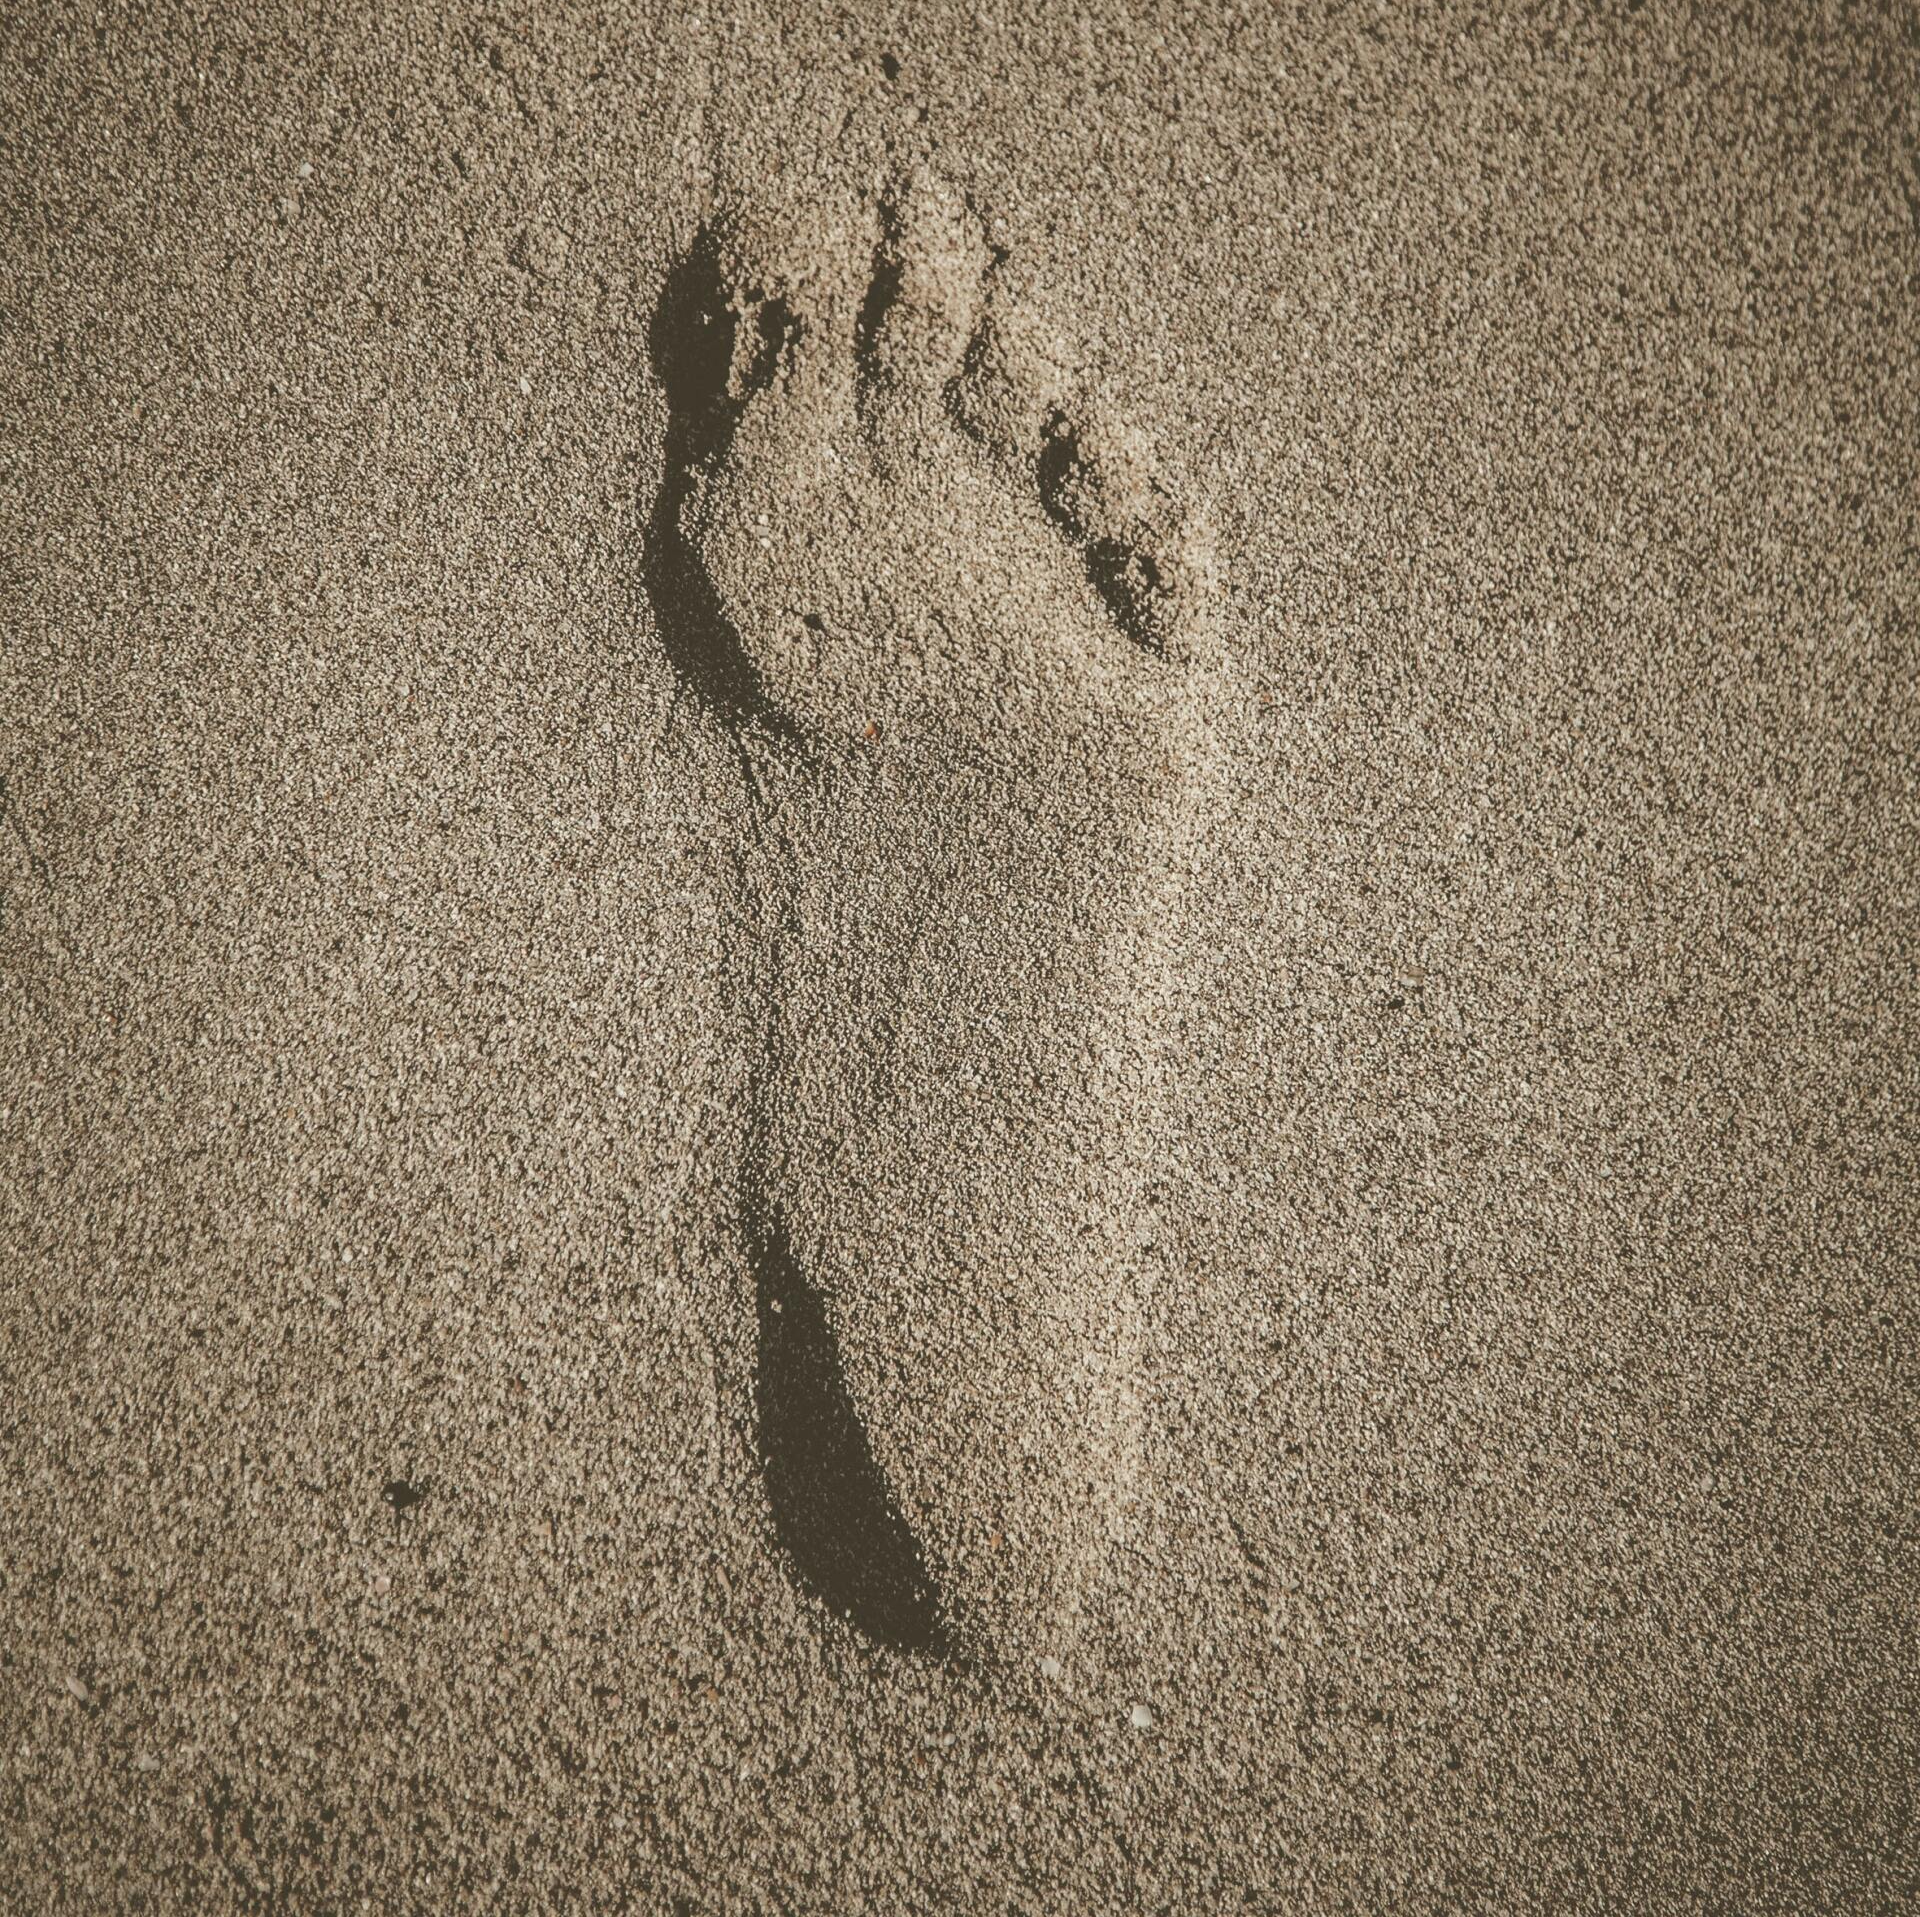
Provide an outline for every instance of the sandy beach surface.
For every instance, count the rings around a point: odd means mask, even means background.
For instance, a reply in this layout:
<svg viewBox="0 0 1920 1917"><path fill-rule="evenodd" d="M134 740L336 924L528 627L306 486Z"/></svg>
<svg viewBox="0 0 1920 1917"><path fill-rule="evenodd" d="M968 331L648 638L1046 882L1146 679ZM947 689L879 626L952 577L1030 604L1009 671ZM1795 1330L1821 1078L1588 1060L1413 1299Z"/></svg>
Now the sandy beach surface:
<svg viewBox="0 0 1920 1917"><path fill-rule="evenodd" d="M1920 20L1911 9L1689 11L1336 8L30 9L0 43L0 1484L0 1908L8 1912L1899 1911L1920 1893L1916 1441Z"/></svg>

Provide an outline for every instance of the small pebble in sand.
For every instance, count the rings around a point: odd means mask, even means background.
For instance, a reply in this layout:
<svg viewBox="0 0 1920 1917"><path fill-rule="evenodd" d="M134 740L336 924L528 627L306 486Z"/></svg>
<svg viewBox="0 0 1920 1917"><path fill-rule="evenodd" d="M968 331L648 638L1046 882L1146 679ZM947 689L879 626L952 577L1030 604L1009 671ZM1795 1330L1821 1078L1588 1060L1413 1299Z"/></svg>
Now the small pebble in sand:
<svg viewBox="0 0 1920 1917"><path fill-rule="evenodd" d="M1058 1680L1063 1675L1063 1665L1057 1657L1046 1656L1039 1659L1039 1668L1041 1676L1050 1681Z"/></svg>
<svg viewBox="0 0 1920 1917"><path fill-rule="evenodd" d="M67 1674L64 1680L65 1687L75 1700L84 1705L91 1702L91 1695L87 1686L75 1674Z"/></svg>
<svg viewBox="0 0 1920 1917"><path fill-rule="evenodd" d="M1129 1721L1134 1728L1143 1730L1151 1727L1154 1721L1151 1709L1145 1703L1136 1703L1130 1708Z"/></svg>

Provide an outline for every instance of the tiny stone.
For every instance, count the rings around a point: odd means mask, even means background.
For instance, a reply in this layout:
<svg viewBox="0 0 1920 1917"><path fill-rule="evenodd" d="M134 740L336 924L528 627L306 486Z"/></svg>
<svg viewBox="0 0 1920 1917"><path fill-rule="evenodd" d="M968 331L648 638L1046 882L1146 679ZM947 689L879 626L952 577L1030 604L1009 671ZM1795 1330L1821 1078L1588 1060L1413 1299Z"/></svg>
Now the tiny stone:
<svg viewBox="0 0 1920 1917"><path fill-rule="evenodd" d="M68 1674L64 1681L66 1690L81 1704L91 1703L91 1695L86 1685L75 1674Z"/></svg>
<svg viewBox="0 0 1920 1917"><path fill-rule="evenodd" d="M552 278L564 264L569 244L564 233L543 223L538 223L520 232L508 249L509 264L538 278Z"/></svg>
<svg viewBox="0 0 1920 1917"><path fill-rule="evenodd" d="M1143 1730L1151 1727L1154 1721L1151 1709L1145 1703L1134 1703L1128 1716L1132 1726Z"/></svg>
<svg viewBox="0 0 1920 1917"><path fill-rule="evenodd" d="M1057 1680L1063 1675L1063 1665L1057 1657L1046 1656L1039 1659L1039 1669L1042 1676L1049 1680Z"/></svg>

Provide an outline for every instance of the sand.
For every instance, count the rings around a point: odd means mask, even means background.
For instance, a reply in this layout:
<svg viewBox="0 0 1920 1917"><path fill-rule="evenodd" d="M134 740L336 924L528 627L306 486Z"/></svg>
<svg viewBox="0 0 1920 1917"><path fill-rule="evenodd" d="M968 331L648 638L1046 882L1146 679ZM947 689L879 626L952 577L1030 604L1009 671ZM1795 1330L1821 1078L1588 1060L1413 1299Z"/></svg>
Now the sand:
<svg viewBox="0 0 1920 1917"><path fill-rule="evenodd" d="M3 43L7 263L0 379L0 1908L10 1911L1897 1910L1916 1894L1916 672L1920 43L1911 18L1693 17L1650 3L1606 22L1447 7L1434 14L704 7L677 15L35 14Z"/></svg>

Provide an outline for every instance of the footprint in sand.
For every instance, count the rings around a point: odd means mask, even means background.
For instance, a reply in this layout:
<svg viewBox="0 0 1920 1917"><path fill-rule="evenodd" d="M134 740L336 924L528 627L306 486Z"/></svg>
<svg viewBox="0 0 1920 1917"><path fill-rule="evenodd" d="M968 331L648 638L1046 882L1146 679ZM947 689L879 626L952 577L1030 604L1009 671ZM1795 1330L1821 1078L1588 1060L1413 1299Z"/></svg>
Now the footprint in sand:
<svg viewBox="0 0 1920 1917"><path fill-rule="evenodd" d="M1157 484L1142 449L1079 400L1056 355L1002 312L997 261L962 199L923 173L868 210L820 204L786 217L735 209L709 221L671 275L652 328L651 354L670 406L666 466L647 541L648 590L682 687L720 730L747 786L747 910L739 960L757 1031L739 1218L758 1288L757 1437L780 1541L805 1584L882 1643L1004 1664L1057 1649L1096 1578L1122 1547L1139 1452L1139 1299L1149 1270L1167 928L1215 774L1205 688L1217 678L1210 564L1194 519Z"/></svg>

